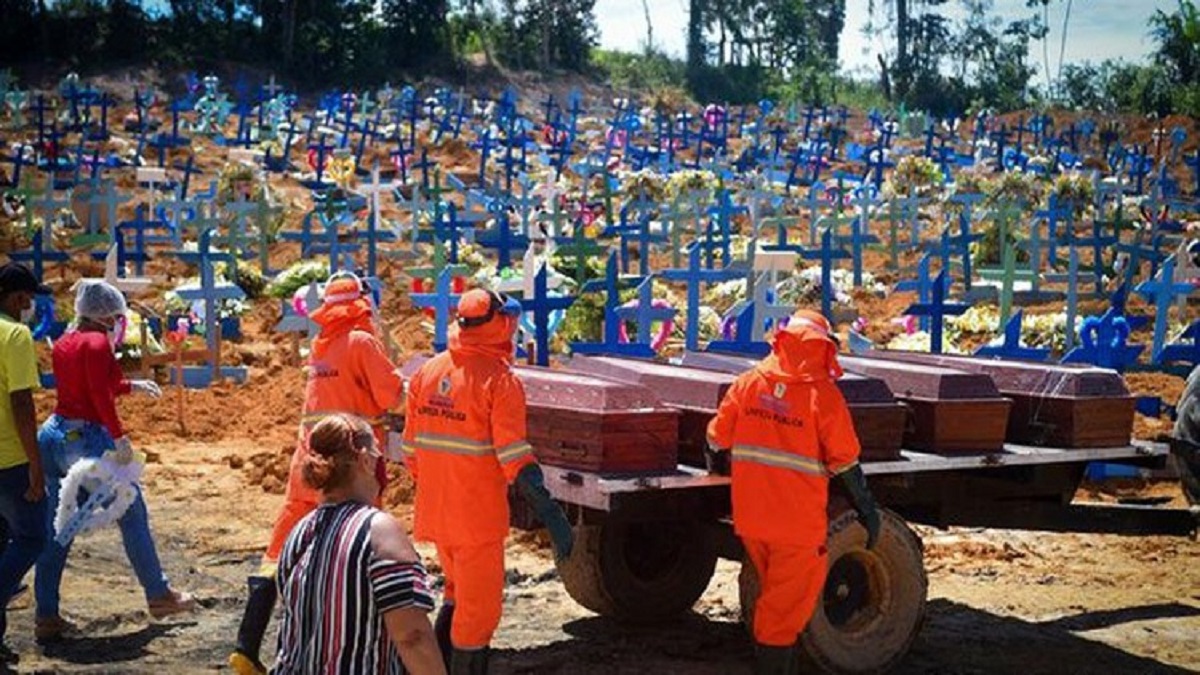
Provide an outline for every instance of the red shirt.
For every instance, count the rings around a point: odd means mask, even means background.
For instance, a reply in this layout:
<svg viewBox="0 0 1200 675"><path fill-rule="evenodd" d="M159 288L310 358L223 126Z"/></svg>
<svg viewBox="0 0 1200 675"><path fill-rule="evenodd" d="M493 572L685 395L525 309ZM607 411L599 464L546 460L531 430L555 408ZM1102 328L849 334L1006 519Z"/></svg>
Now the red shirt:
<svg viewBox="0 0 1200 675"><path fill-rule="evenodd" d="M52 354L58 401L54 413L67 419L80 420L101 424L114 439L122 437L124 432L116 410L116 397L130 392L131 388L116 360L105 333L93 331L73 331L65 335L55 343Z"/></svg>

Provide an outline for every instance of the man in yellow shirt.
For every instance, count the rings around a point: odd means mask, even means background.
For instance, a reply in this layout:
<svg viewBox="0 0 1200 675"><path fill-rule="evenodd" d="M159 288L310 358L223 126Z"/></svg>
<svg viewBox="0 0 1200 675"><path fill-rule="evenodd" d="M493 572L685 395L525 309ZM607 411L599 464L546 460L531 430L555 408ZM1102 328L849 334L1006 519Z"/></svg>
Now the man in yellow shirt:
<svg viewBox="0 0 1200 675"><path fill-rule="evenodd" d="M40 384L31 330L24 324L32 318L34 294L51 292L24 265L9 262L0 268L0 516L7 526L7 545L0 556L0 608L6 607L21 580L38 558L48 538L44 478L36 438L37 426L33 392ZM0 666L16 664L18 657L3 641L7 626L4 612L0 609Z"/></svg>

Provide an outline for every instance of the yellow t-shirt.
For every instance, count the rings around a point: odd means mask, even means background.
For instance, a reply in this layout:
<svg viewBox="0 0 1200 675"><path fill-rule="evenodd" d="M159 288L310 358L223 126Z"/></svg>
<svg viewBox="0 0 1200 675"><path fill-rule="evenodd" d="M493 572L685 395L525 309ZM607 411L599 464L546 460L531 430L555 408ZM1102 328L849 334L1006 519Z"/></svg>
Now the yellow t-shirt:
<svg viewBox="0 0 1200 675"><path fill-rule="evenodd" d="M38 389L40 381L31 329L0 312L0 471L27 463L28 459L17 431L10 397L11 393L28 389Z"/></svg>

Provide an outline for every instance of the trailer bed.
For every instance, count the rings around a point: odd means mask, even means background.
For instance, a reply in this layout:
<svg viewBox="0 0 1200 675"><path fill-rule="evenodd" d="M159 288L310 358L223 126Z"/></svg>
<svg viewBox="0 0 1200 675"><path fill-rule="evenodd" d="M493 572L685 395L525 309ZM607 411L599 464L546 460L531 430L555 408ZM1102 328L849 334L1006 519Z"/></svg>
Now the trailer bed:
<svg viewBox="0 0 1200 675"><path fill-rule="evenodd" d="M1170 452L1167 444L1135 441L1129 445L1105 448L1049 448L1007 443L1000 452L947 456L903 450L901 460L863 463L864 473L870 477L893 476L939 472L979 471L1001 468L1054 465L1083 464L1094 461L1143 463L1165 461ZM610 511L616 506L614 500L643 493L682 490L707 490L728 488L730 477L710 474L702 469L681 465L672 471L632 474L610 474L594 473L543 465L547 486L555 498L566 503L602 511Z"/></svg>

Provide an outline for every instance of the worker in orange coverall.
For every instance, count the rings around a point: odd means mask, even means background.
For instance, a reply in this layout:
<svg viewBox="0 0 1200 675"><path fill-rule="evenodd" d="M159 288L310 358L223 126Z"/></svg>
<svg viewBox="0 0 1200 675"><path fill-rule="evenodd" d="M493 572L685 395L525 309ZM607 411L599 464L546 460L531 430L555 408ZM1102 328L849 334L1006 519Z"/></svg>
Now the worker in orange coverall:
<svg viewBox="0 0 1200 675"><path fill-rule="evenodd" d="M526 401L523 386L511 369L514 353L514 336L521 310L519 302L489 291L476 289L465 293L459 301L456 324L451 326L447 351L432 358L411 378L406 408L404 442L405 460L416 482L414 538L434 543L446 578L444 602L434 627L451 675L480 675L487 672L490 643L501 617L504 579L504 544L509 528L508 484L514 484L550 532L557 559L569 557L574 542L571 527L560 507L550 498L526 435Z"/></svg>
<svg viewBox="0 0 1200 675"><path fill-rule="evenodd" d="M372 425L379 447L386 447L387 431L384 422L389 410L399 410L403 400L403 381L381 342L369 287L354 274L342 273L331 278L324 290L322 306L310 312L310 319L320 327L320 333L313 341L307 372L306 394L298 442L290 464L285 504L275 523L269 544L258 573L248 578L249 592L248 601L239 629L236 647L229 664L238 675L256 675L266 672L260 657L261 644L277 598L275 567L291 529L319 505L320 496L303 482L301 469L308 454L307 440L310 430L326 416L343 413L360 417ZM382 487L386 483L386 466L382 458L375 468Z"/></svg>
<svg viewBox="0 0 1200 675"><path fill-rule="evenodd" d="M797 672L796 646L822 595L827 569L826 551L828 486L831 475L843 482L868 534L867 548L874 547L881 519L858 462L860 448L848 408L835 381L843 374L837 360L837 343L825 318L814 311L798 310L772 340L772 353L753 369L741 375L728 390L708 428L710 471L732 474L733 524L760 579L761 592L754 609L752 630L757 644L757 674L784 675Z"/></svg>

